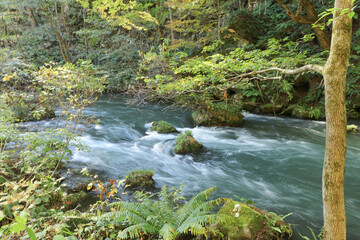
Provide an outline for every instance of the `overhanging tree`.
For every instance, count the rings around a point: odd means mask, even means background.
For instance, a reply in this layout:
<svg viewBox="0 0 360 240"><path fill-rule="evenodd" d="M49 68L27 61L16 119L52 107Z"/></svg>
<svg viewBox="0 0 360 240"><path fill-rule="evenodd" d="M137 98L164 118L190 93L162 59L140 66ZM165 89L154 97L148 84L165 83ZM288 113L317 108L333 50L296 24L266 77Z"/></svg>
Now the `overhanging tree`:
<svg viewBox="0 0 360 240"><path fill-rule="evenodd" d="M241 74L236 78L247 78L259 74L272 71L277 71L282 73L282 75L290 74L291 75L309 71L314 71L323 75L325 84L325 100L326 122L326 138L325 153L322 179L324 228L324 239L329 240L346 240L346 219L345 208L344 187L346 144L346 122L345 89L346 77L349 61L352 31L352 18L355 14L352 10L353 0L335 0L333 14L333 23L331 41L330 54L325 65L309 65L296 69L289 69L273 68Z"/></svg>

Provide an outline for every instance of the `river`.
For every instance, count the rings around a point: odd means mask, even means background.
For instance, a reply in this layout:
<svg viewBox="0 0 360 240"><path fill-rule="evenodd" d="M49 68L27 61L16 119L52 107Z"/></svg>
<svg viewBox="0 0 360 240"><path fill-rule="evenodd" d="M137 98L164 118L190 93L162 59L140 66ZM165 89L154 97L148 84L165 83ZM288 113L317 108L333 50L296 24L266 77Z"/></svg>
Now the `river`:
<svg viewBox="0 0 360 240"><path fill-rule="evenodd" d="M94 106L87 109L86 114L98 117L101 121L100 125L90 128L83 134L82 139L89 147L89 152L74 152L69 167L74 172L78 172L85 166L105 179L121 179L132 169L151 169L155 171L156 187L185 185L183 193L187 196L192 196L205 189L214 186L218 189L217 196L236 198L240 197L254 201L256 206L282 215L293 214L285 219L291 225L295 232L294 239L302 239L297 232L310 236L309 226L318 234L322 225L321 181L325 136L325 122L249 114L245 114L245 122L242 128L224 127L196 127L191 118L190 112L177 109L164 111L165 107L151 104L139 107L126 105L122 97L102 96ZM355 240L360 238L360 134L349 134L346 169L345 188L348 229L348 239ZM181 156L173 153L176 135L172 134L158 134L148 130L150 123L157 120L164 120L170 122L180 131L191 130L195 139L202 143L207 150L197 156Z"/></svg>

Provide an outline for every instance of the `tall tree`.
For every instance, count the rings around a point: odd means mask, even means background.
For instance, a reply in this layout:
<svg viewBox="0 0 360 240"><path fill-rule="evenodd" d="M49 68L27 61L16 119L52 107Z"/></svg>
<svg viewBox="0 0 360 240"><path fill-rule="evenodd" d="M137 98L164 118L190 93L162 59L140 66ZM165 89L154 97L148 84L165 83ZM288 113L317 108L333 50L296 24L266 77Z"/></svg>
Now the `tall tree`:
<svg viewBox="0 0 360 240"><path fill-rule="evenodd" d="M330 55L323 69L323 74L325 81L325 99L326 119L327 123L326 128L326 139L325 154L323 172L323 204L324 226L324 239L346 240L346 221L344 191L345 159L346 149L346 118L345 95L345 89L346 75L348 67L351 43L352 25L351 11L352 5L352 0L335 0L333 19L334 19L332 33Z"/></svg>
<svg viewBox="0 0 360 240"><path fill-rule="evenodd" d="M294 21L300 24L307 24L311 25L315 23L319 20L319 17L317 12L315 8L313 0L300 0L298 1L298 5L296 13L295 13L281 0L274 0L283 7L285 10L289 17ZM313 28L316 36L319 42L320 46L323 50L329 50L330 48L330 37L328 33L322 28L318 26ZM303 9L305 9L306 15L305 17L303 14Z"/></svg>
<svg viewBox="0 0 360 240"><path fill-rule="evenodd" d="M326 63L324 66L316 65L307 65L297 69L288 69L272 68L238 75L237 78L243 78L272 71L276 71L281 72L283 76L287 74L292 75L310 71L314 71L323 75L325 83L325 100L326 122L326 140L322 182L324 229L324 240L346 240L346 218L345 209L344 186L346 151L346 122L345 89L347 71L349 63L350 50L352 33L352 18L355 13L352 9L353 0L335 0L334 6L332 34L331 41L330 54Z"/></svg>

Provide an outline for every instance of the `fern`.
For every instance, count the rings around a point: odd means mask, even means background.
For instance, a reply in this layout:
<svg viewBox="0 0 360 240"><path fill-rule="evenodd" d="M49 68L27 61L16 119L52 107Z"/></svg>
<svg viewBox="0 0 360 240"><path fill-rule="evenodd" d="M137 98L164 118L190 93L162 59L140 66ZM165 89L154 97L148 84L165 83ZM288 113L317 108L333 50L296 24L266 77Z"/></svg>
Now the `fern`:
<svg viewBox="0 0 360 240"><path fill-rule="evenodd" d="M139 238L145 234L148 238L159 237L165 240L174 240L185 234L190 234L194 236L206 235L206 226L218 222L225 222L228 216L222 215L217 215L213 214L213 210L214 206L219 205L225 200L221 198L212 200L207 199L216 192L216 188L211 188L199 193L182 206L177 205L177 200L184 198L180 195L181 189L169 188L165 186L159 195L159 201L150 200L152 196L147 194L138 192L136 195L138 202L116 202L108 205L117 211L105 214L100 218L113 218L115 222L122 221L127 221L128 227L118 233L118 238L123 239L134 239Z"/></svg>

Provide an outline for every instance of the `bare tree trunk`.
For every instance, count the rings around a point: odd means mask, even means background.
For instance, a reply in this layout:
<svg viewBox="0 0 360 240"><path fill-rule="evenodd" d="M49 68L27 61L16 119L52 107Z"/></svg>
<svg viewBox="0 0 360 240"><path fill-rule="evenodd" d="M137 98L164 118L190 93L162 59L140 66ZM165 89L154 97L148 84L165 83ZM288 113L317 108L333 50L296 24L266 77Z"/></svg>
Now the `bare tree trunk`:
<svg viewBox="0 0 360 240"><path fill-rule="evenodd" d="M3 17L1 19L3 23L4 33L5 36L9 35L8 34L8 28L6 23ZM7 39L4 40L5 47L9 47L9 45Z"/></svg>
<svg viewBox="0 0 360 240"><path fill-rule="evenodd" d="M34 28L37 26L37 23L32 11L32 9L28 7L25 7L27 12L30 19L31 26Z"/></svg>
<svg viewBox="0 0 360 240"><path fill-rule="evenodd" d="M328 33L324 30L320 28L316 27L318 28L313 28L314 31L317 39L320 45L321 49L326 50L330 49L331 42L330 41L330 37Z"/></svg>
<svg viewBox="0 0 360 240"><path fill-rule="evenodd" d="M300 24L307 24L311 25L317 22L319 18L314 6L313 1L311 0L299 0L297 9L296 13L291 10L282 0L275 0L277 3L281 5L291 19ZM324 30L320 28L314 28L315 34L319 42L321 48L325 50L329 50L330 48L330 37L328 33ZM303 10L304 7L307 15L308 16L303 16L302 14Z"/></svg>
<svg viewBox="0 0 360 240"><path fill-rule="evenodd" d="M346 240L346 221L344 191L345 159L346 149L346 118L345 95L345 88L346 76L349 60L351 39L352 27L352 19L345 14L340 15L341 10L352 8L351 0L336 0L334 8L335 9L331 44L330 55L324 68L323 73L325 81L325 99L326 119L327 123L326 128L326 141L322 183L323 191L324 238L324 240Z"/></svg>
<svg viewBox="0 0 360 240"><path fill-rule="evenodd" d="M19 40L19 38L16 30L14 30L15 35L18 46L21 54L25 61L27 60L21 44Z"/></svg>
<svg viewBox="0 0 360 240"><path fill-rule="evenodd" d="M85 40L86 56L86 60L88 60L89 49L89 45L88 36L89 35L85 34L85 39L83 40ZM86 24L87 10L85 7L83 10L83 26L85 30L86 28Z"/></svg>
<svg viewBox="0 0 360 240"><path fill-rule="evenodd" d="M173 26L172 11L171 7L169 5L168 9L169 9L170 25L170 30L171 42L175 41L174 40L174 35Z"/></svg>

